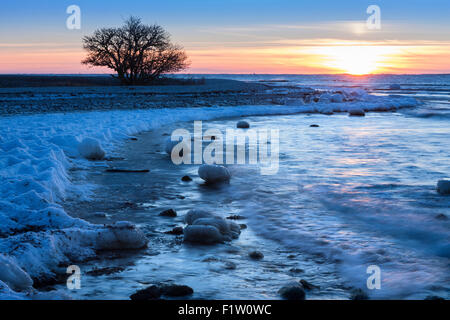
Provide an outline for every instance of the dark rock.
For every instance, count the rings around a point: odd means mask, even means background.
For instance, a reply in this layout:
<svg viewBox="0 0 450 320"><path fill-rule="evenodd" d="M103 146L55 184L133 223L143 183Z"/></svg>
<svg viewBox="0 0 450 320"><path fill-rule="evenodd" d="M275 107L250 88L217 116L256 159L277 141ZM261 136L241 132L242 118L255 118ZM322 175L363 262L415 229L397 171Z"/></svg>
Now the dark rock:
<svg viewBox="0 0 450 320"><path fill-rule="evenodd" d="M450 195L450 180L439 180L437 184L437 188L436 188L438 193L442 195Z"/></svg>
<svg viewBox="0 0 450 320"><path fill-rule="evenodd" d="M177 215L176 211L172 209L170 209L162 211L159 215L161 216L170 217L176 217Z"/></svg>
<svg viewBox="0 0 450 320"><path fill-rule="evenodd" d="M431 295L427 296L424 300L434 300L441 301L445 301L445 299L441 297L433 295Z"/></svg>
<svg viewBox="0 0 450 320"><path fill-rule="evenodd" d="M158 299L162 296L173 297L180 297L187 296L193 294L193 289L185 285L177 285L172 284L168 285L153 285L147 288L142 290L138 290L137 292L130 296L131 300L153 300Z"/></svg>
<svg viewBox="0 0 450 320"><path fill-rule="evenodd" d="M187 176L183 176L181 179L182 181L187 182L192 181L192 178L191 177L186 175Z"/></svg>
<svg viewBox="0 0 450 320"><path fill-rule="evenodd" d="M226 218L226 219L235 220L247 219L246 218L246 217L238 215L231 215L227 217Z"/></svg>
<svg viewBox="0 0 450 320"><path fill-rule="evenodd" d="M237 267L235 263L231 262L227 261L229 262L225 262L225 266L224 264L225 269L229 270L233 270L237 268L235 267Z"/></svg>
<svg viewBox="0 0 450 320"><path fill-rule="evenodd" d="M264 258L264 256L262 252L258 251L253 251L249 253L249 257L252 259L256 260L260 260Z"/></svg>
<svg viewBox="0 0 450 320"><path fill-rule="evenodd" d="M303 279L302 278L299 282L303 287L303 288L307 290L320 289L320 287L318 286L316 286Z"/></svg>
<svg viewBox="0 0 450 320"><path fill-rule="evenodd" d="M98 276L103 275L108 275L121 272L125 270L125 268L121 267L106 267L104 268L95 268L87 272L88 275Z"/></svg>
<svg viewBox="0 0 450 320"><path fill-rule="evenodd" d="M365 116L365 114L364 110L360 109L351 109L353 110L349 110L349 116L354 116L359 117L357 116L361 117Z"/></svg>
<svg viewBox="0 0 450 320"><path fill-rule="evenodd" d="M352 300L368 300L369 298L367 294L361 289L356 289L352 290L350 298Z"/></svg>
<svg viewBox="0 0 450 320"><path fill-rule="evenodd" d="M292 259L296 258L296 255L292 254L291 254L287 256L288 259Z"/></svg>
<svg viewBox="0 0 450 320"><path fill-rule="evenodd" d="M135 293L130 296L131 301L132 300L155 300L160 298L162 294L162 291L160 287L154 285L142 290L139 290Z"/></svg>
<svg viewBox="0 0 450 320"><path fill-rule="evenodd" d="M162 295L170 297L179 297L191 295L194 293L193 289L191 287L184 285L176 285L173 284L169 285L165 285L161 287Z"/></svg>
<svg viewBox="0 0 450 320"><path fill-rule="evenodd" d="M305 300L306 295L304 289L299 283L294 282L290 283L289 283L281 288L278 292L281 296L283 299L290 300Z"/></svg>
<svg viewBox="0 0 450 320"><path fill-rule="evenodd" d="M247 229L247 225L245 224L239 224L239 226L241 230L246 229Z"/></svg>
<svg viewBox="0 0 450 320"><path fill-rule="evenodd" d="M311 124L310 127L319 127L319 125L315 124Z"/></svg>
<svg viewBox="0 0 450 320"><path fill-rule="evenodd" d="M299 268L291 268L289 271L289 272L294 273L303 273L304 271L303 269Z"/></svg>
<svg viewBox="0 0 450 320"><path fill-rule="evenodd" d="M441 213L435 216L435 218L439 220L448 220L448 217L444 214Z"/></svg>
<svg viewBox="0 0 450 320"><path fill-rule="evenodd" d="M181 227L175 227L171 230L164 233L168 234L177 235L182 235L183 233L183 228Z"/></svg>
<svg viewBox="0 0 450 320"><path fill-rule="evenodd" d="M236 126L238 127L236 128L248 128L250 127L249 123L243 120L240 121L239 120Z"/></svg>
<svg viewBox="0 0 450 320"><path fill-rule="evenodd" d="M130 140L135 141L139 140L135 137L131 137Z"/></svg>

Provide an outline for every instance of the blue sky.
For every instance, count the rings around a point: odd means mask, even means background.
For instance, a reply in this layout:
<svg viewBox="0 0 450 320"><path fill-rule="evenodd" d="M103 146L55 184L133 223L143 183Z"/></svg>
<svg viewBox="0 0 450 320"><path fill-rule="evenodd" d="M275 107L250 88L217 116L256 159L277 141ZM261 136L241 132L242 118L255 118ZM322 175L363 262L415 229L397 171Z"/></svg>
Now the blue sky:
<svg viewBox="0 0 450 320"><path fill-rule="evenodd" d="M41 51L71 50L80 54L82 36L89 34L97 28L107 26L118 26L130 15L139 16L146 23L157 23L165 27L172 35L174 40L195 54L207 51L218 52L225 48L264 48L283 41L326 39L335 39L351 41L433 41L438 45L450 41L450 1L439 0L423 1L325 1L278 0L274 1L264 0L192 1L168 0L163 1L141 0L135 1L73 0L69 1L45 0L36 1L26 0L2 0L0 15L0 50L4 51L5 59L7 52L31 53L35 50ZM381 8L382 28L379 32L349 32L348 26L353 22L364 23L367 18L366 7L374 3ZM82 30L67 30L65 24L67 17L66 8L73 3L81 8L82 20ZM11 60L8 67L0 65L0 72L10 72L14 70ZM73 70L75 61L70 61L70 70ZM58 70L64 67L60 63ZM38 54L33 57L34 62ZM53 68L49 65L49 72Z"/></svg>

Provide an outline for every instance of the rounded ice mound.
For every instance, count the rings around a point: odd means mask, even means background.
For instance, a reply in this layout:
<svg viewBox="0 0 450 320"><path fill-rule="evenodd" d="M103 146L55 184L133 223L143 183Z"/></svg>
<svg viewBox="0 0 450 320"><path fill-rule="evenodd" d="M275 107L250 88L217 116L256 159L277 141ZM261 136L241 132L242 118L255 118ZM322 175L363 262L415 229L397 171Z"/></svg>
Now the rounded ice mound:
<svg viewBox="0 0 450 320"><path fill-rule="evenodd" d="M225 241L230 241L239 237L240 231L240 227L235 223L222 218L203 210L191 210L185 215L185 220L188 225L184 230L184 240L188 242L194 242L207 244L218 243Z"/></svg>
<svg viewBox="0 0 450 320"><path fill-rule="evenodd" d="M250 125L247 121L241 120L242 121L238 121L236 127L239 128L249 128L250 126Z"/></svg>
<svg viewBox="0 0 450 320"><path fill-rule="evenodd" d="M133 224L127 221L120 221L113 224L105 226L105 229L98 231L95 243L96 243L96 248L101 250L130 249L136 249L145 247L147 245L148 241L143 232L139 229Z"/></svg>
<svg viewBox="0 0 450 320"><path fill-rule="evenodd" d="M331 96L330 101L334 103L342 103L344 100L344 98L342 94L336 93Z"/></svg>
<svg viewBox="0 0 450 320"><path fill-rule="evenodd" d="M165 145L165 152L169 155L173 154L172 153L173 148L181 142L182 141L181 137L179 140L172 141L170 137L166 140ZM183 150L190 150L190 148L189 144L185 143L182 144L183 148L184 149L180 150L179 155L181 158L183 155Z"/></svg>
<svg viewBox="0 0 450 320"><path fill-rule="evenodd" d="M204 164L200 166L198 170L198 174L205 182L210 183L225 182L230 180L231 176L231 175L229 171L226 167L218 165L210 165Z"/></svg>
<svg viewBox="0 0 450 320"><path fill-rule="evenodd" d="M218 229L212 226L204 225L190 225L185 228L183 232L184 234L184 241L197 243L210 244L219 243L224 241L224 237L220 233Z"/></svg>
<svg viewBox="0 0 450 320"><path fill-rule="evenodd" d="M78 151L81 156L87 159L92 160L102 160L105 156L105 151L103 150L99 141L93 138L85 138L79 143L78 147Z"/></svg>
<svg viewBox="0 0 450 320"><path fill-rule="evenodd" d="M363 109L355 108L354 109L350 109L349 112L349 116L365 116L365 113Z"/></svg>
<svg viewBox="0 0 450 320"><path fill-rule="evenodd" d="M389 88L392 90L400 90L401 88L402 87L398 84L391 84Z"/></svg>
<svg viewBox="0 0 450 320"><path fill-rule="evenodd" d="M450 195L450 180L439 180L437 184L437 191L439 194L446 195Z"/></svg>
<svg viewBox="0 0 450 320"><path fill-rule="evenodd" d="M202 218L208 218L213 217L215 216L211 213L204 210L197 209L193 209L188 211L184 218L186 224L191 225L193 224L195 220Z"/></svg>
<svg viewBox="0 0 450 320"><path fill-rule="evenodd" d="M33 285L33 281L27 273L21 268L10 258L1 254L0 255L0 280L8 285L12 289L18 291L22 291L30 289Z"/></svg>

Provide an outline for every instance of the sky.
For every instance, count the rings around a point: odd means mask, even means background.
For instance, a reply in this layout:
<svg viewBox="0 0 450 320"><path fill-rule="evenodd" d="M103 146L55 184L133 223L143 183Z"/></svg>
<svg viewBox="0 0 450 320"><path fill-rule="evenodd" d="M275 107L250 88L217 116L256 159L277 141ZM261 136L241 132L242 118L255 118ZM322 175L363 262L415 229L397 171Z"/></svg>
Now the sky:
<svg viewBox="0 0 450 320"><path fill-rule="evenodd" d="M107 0L2 0L0 4L0 73L108 73L107 69L86 67L80 63L85 54L82 48L82 37L91 34L98 28L119 26L131 15L140 17L145 24L157 23L165 28L172 36L172 40L185 48L191 64L186 73L235 73L318 74L345 73L357 74L378 73L450 73L450 0L373 1L355 0L351 1L323 0L308 1L298 0L202 0L131 0L125 1ZM72 31L65 26L69 14L65 10L71 5L78 5L81 11L81 29ZM369 29L365 21L372 15L365 12L370 5L377 5L380 9L380 29Z"/></svg>

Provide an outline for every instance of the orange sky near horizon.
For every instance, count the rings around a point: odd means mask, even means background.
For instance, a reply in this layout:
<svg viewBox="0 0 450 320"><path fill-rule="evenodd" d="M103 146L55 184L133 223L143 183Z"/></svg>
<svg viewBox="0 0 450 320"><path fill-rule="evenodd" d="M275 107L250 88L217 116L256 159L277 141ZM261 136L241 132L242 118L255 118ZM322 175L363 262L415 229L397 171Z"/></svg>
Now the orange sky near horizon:
<svg viewBox="0 0 450 320"><path fill-rule="evenodd" d="M359 41L324 39L311 39L307 41L290 42L261 46L219 46L215 44L210 47L206 45L198 46L185 46L191 65L184 73L257 73L294 74L333 74L337 73L364 74L396 73L401 74L434 73L450 73L450 42L437 42L409 41L405 42ZM0 44L0 73L109 73L108 69L98 68L88 68L80 63L85 54L81 47L70 45L66 47L56 44L29 45L23 44L19 46Z"/></svg>

